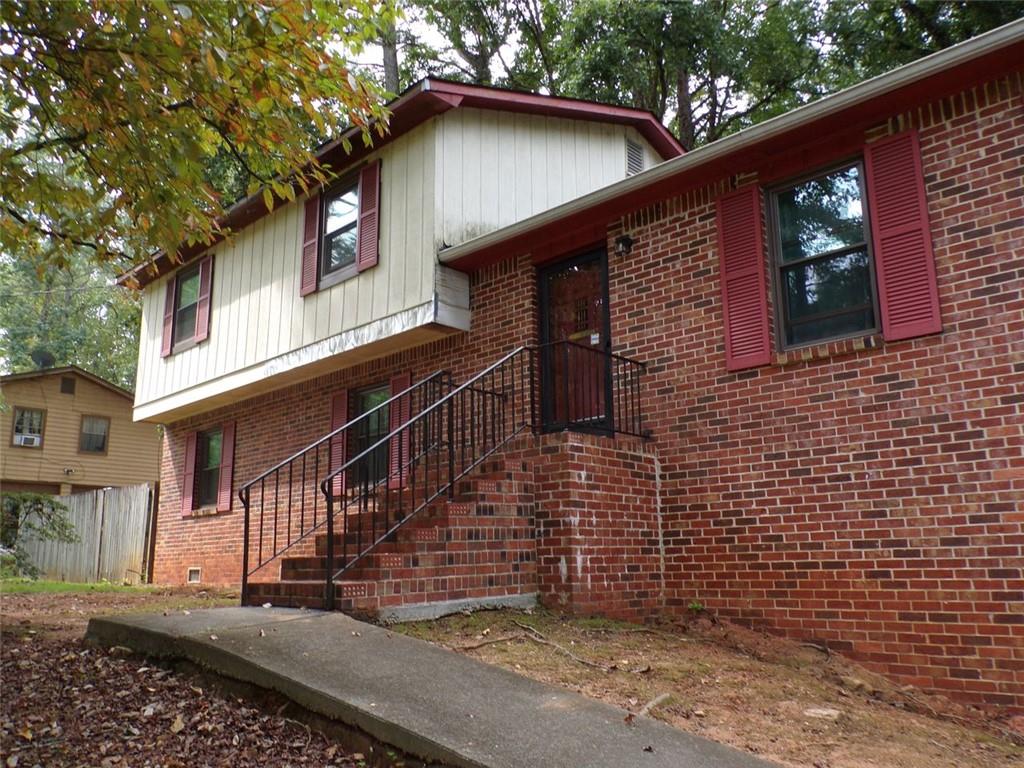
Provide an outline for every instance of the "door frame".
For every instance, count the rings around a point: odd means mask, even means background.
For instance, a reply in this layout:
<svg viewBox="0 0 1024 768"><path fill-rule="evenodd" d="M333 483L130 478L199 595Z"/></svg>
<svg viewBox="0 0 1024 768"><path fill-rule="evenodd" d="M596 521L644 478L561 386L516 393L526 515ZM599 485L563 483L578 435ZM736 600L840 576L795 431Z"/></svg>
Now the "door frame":
<svg viewBox="0 0 1024 768"><path fill-rule="evenodd" d="M565 259L554 261L537 268L537 288L540 349L540 411L542 432L572 431L602 434L613 434L614 430L613 396L611 356L611 327L608 253L606 245L602 243ZM549 332L550 277L571 267L596 261L599 265L603 306L602 329L602 344L598 348L606 354L604 367L605 407L604 419L590 424L576 424L570 421L556 422L553 416L553 382L549 375L550 366L547 362L551 347L545 346L552 341Z"/></svg>

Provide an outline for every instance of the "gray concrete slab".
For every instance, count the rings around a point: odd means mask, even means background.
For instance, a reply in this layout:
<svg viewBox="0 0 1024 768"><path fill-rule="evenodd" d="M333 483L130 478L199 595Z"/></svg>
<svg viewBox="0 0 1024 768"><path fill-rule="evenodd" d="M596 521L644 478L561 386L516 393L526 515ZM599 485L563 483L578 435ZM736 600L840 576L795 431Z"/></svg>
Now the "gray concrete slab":
<svg viewBox="0 0 1024 768"><path fill-rule="evenodd" d="M633 727L624 723L624 711L340 614L287 609L227 608L168 615L92 618L86 637L103 645L123 645L150 655L185 659L218 673L279 692L311 710L359 728L380 741L426 760L460 768L614 768L771 768L767 762L725 746L686 733L649 718L637 718Z"/></svg>

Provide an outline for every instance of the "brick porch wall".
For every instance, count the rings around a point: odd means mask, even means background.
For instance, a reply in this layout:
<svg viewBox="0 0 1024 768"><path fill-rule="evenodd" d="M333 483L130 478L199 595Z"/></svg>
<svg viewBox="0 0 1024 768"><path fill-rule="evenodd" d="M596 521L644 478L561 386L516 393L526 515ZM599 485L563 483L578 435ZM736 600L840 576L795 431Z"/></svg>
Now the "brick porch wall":
<svg viewBox="0 0 1024 768"><path fill-rule="evenodd" d="M533 467L538 581L541 600L551 607L582 615L599 615L640 621L657 613L661 607L661 557L657 484L657 460L652 445L638 439L614 439L569 433L545 435L526 454Z"/></svg>
<svg viewBox="0 0 1024 768"><path fill-rule="evenodd" d="M1024 202L1024 112L1020 76L897 116L870 132L873 137L915 125L920 131L944 328L941 335L888 344L878 337L829 345L777 356L773 365L731 374L725 370L714 201L728 180L635 213L609 234L627 232L637 241L631 255L610 257L613 338L620 352L648 362L646 409L662 461L666 607L680 614L692 599L735 621L798 638L814 638L902 681L976 702L1024 707ZM748 180L759 168L735 168Z"/></svg>

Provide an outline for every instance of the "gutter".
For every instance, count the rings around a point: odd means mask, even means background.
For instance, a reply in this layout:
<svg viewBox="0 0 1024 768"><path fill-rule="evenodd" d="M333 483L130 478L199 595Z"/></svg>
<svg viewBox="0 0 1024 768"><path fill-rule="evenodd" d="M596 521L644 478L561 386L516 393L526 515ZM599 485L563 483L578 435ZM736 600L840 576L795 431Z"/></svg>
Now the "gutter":
<svg viewBox="0 0 1024 768"><path fill-rule="evenodd" d="M621 197L733 153L786 133L803 124L826 117L1014 44L1024 41L1024 20L1018 20L976 37L845 89L810 104L805 105L669 160L640 173L508 226L444 249L437 256L442 263L456 262L484 249L555 223L564 218Z"/></svg>

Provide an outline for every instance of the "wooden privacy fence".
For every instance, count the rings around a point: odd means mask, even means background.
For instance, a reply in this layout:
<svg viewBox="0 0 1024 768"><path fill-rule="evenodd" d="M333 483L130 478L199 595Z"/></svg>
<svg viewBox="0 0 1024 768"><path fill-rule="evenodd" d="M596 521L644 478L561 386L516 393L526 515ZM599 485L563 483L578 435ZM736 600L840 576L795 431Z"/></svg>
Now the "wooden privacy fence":
<svg viewBox="0 0 1024 768"><path fill-rule="evenodd" d="M147 484L105 489L55 497L67 507L69 519L77 531L80 541L73 543L42 541L26 537L21 543L31 562L45 578L74 582L93 582L105 580L114 583L138 584L146 580L148 547L153 509L153 488Z"/></svg>

